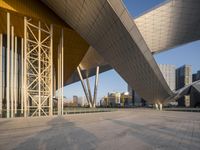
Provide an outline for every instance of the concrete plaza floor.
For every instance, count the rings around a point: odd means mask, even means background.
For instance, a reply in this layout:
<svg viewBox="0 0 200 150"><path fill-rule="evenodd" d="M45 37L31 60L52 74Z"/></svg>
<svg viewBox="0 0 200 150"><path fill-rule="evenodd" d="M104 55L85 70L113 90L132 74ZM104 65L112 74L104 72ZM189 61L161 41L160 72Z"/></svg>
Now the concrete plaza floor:
<svg viewBox="0 0 200 150"><path fill-rule="evenodd" d="M25 118L11 119L0 119L0 150L7 150L11 149L22 150L34 150L38 149L45 150L57 150L61 149L66 150L90 150L94 149L103 150L166 150L164 149L173 150L200 150L200 113L164 111L159 111L147 109L128 109L113 112L109 112L86 114L67 115L60 117Z"/></svg>

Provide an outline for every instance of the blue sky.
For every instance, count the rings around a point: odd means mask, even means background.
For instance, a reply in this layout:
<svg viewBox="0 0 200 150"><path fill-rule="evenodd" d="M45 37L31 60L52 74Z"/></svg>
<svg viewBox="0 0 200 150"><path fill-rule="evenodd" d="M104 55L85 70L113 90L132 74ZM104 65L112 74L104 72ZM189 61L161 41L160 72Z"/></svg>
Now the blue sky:
<svg viewBox="0 0 200 150"><path fill-rule="evenodd" d="M168 51L158 54L157 53L154 57L158 64L172 64L176 66L177 67L179 67L185 64L191 64L193 73L194 73L198 70L200 70L200 41L198 41L176 48L172 49ZM118 92L122 92L127 91L127 85L125 81L113 70L100 74L99 79L99 83L97 99L99 100L109 92L118 91ZM145 11L150 9L155 6L165 1L163 0L124 0L124 2L127 8L133 17L137 17ZM83 90L80 82L77 82L64 88L64 94L68 99L72 99L73 95L82 96L84 96ZM90 77L91 89L93 93L94 78L93 76L91 79Z"/></svg>

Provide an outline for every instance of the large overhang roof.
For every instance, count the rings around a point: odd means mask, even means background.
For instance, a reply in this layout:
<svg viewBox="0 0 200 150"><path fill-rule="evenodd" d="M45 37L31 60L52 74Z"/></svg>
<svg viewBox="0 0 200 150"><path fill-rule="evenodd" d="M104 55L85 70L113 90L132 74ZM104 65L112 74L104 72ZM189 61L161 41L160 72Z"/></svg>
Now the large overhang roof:
<svg viewBox="0 0 200 150"><path fill-rule="evenodd" d="M156 53L185 44L190 42L195 41L200 39L200 1L198 0L167 0L162 4L154 8L135 19L135 22L139 30L147 44L152 53Z"/></svg>
<svg viewBox="0 0 200 150"><path fill-rule="evenodd" d="M94 1L86 0L75 1L73 0L47 0L49 1L41 0L46 4L59 16L78 32L91 46L95 48L98 52L124 79L129 84L145 99L153 102L158 101L162 102L164 100L172 94L157 65L151 53L137 28L137 27L123 4L121 0L92 0Z"/></svg>
<svg viewBox="0 0 200 150"><path fill-rule="evenodd" d="M200 4L199 0L181 1L183 0L168 0L145 12L134 20L139 30L152 53L157 53L162 52L181 45L198 40L199 40L200 36ZM96 61L95 63L89 62L87 68L88 70L93 69L97 63ZM98 60L100 65L102 61L103 62L103 58L98 57L97 62ZM101 70L106 70L102 68ZM105 61L102 65L104 65Z"/></svg>

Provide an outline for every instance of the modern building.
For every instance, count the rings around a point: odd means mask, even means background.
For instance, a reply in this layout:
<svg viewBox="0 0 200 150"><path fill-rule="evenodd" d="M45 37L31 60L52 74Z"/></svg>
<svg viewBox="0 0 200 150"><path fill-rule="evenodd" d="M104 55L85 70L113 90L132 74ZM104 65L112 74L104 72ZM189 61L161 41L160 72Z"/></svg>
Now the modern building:
<svg viewBox="0 0 200 150"><path fill-rule="evenodd" d="M191 84L192 82L192 69L191 65L185 65L176 69L176 88L177 90ZM180 98L179 98L178 102L179 106L183 106L190 107L190 96L188 95L186 95L184 96Z"/></svg>
<svg viewBox="0 0 200 150"><path fill-rule="evenodd" d="M0 7L0 83L0 115L8 118L18 116L30 117L33 116L47 116L53 114L53 108L57 108L59 116L63 114L63 108L64 100L63 87L77 81L81 81L87 102L90 107L95 107L97 95L99 73L101 73L114 68L123 78L138 94L148 102L155 103L162 105L174 94L165 80L152 54L161 52L194 41L199 40L200 34L199 22L200 18L200 1L194 0L185 1L181 0L169 0L135 18L130 15L122 0L86 0L82 1L72 0L0 0ZM88 77L96 75L94 91L91 90ZM54 107L53 97L58 101ZM83 80L86 79L86 84Z"/></svg>
<svg viewBox="0 0 200 150"><path fill-rule="evenodd" d="M79 104L78 103L78 96L74 95L73 98L73 103Z"/></svg>
<svg viewBox="0 0 200 150"><path fill-rule="evenodd" d="M192 66L190 65L186 65L182 66L176 69L176 89L179 89L192 83Z"/></svg>
<svg viewBox="0 0 200 150"><path fill-rule="evenodd" d="M129 92L125 92L121 93L121 95L120 102L123 107L132 107L133 106L133 102L132 97Z"/></svg>
<svg viewBox="0 0 200 150"><path fill-rule="evenodd" d="M103 99L101 101L101 106L108 107L129 107L133 106L132 100L132 96L128 94L130 93L128 92L122 92L124 93L116 92L111 92L113 93L108 93L108 95L103 97Z"/></svg>
<svg viewBox="0 0 200 150"><path fill-rule="evenodd" d="M197 78L197 74L195 73L196 74L192 74L192 82L198 81L195 79Z"/></svg>
<svg viewBox="0 0 200 150"><path fill-rule="evenodd" d="M199 72L198 70L196 74L195 72L192 76L192 81L194 82L198 80L200 80L200 69Z"/></svg>
<svg viewBox="0 0 200 150"><path fill-rule="evenodd" d="M158 64L159 67L161 71L163 76L164 76L164 78L169 86L171 90L175 90L176 88L176 76L175 72L176 68L174 65L166 64Z"/></svg>
<svg viewBox="0 0 200 150"><path fill-rule="evenodd" d="M129 94L132 98L132 100L133 106L139 107L137 106L142 106L142 98L131 88L132 87L128 85L128 90Z"/></svg>

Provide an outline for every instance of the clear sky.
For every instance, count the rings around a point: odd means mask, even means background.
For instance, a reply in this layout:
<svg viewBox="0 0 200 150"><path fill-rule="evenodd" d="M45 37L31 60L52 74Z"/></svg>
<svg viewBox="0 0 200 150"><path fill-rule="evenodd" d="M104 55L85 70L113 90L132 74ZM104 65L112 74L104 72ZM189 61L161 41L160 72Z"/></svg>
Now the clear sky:
<svg viewBox="0 0 200 150"><path fill-rule="evenodd" d="M176 66L177 67L179 67L185 64L189 64L192 65L192 69L193 73L200 69L200 41L197 41L171 50L158 54L157 53L154 57L158 64L172 64ZM98 89L97 100L99 100L109 92L123 92L127 91L127 83L113 70L100 74L99 79L99 85ZM163 0L124 0L124 2L127 8L133 17L137 17L145 11L150 9L155 6L165 1ZM83 90L80 82L77 82L64 88L64 94L67 98L72 99L73 95L82 96L84 96ZM90 77L91 89L93 93L94 78L93 76L91 79Z"/></svg>

